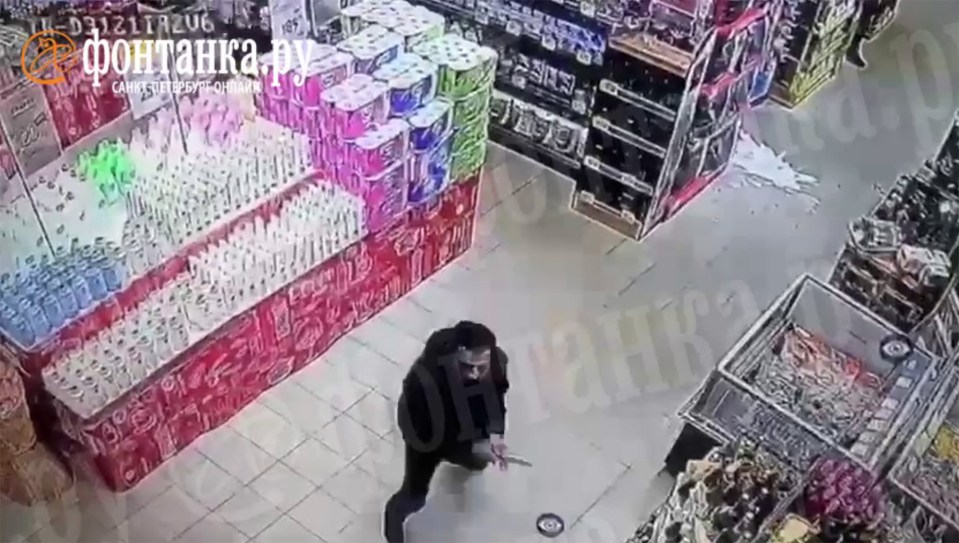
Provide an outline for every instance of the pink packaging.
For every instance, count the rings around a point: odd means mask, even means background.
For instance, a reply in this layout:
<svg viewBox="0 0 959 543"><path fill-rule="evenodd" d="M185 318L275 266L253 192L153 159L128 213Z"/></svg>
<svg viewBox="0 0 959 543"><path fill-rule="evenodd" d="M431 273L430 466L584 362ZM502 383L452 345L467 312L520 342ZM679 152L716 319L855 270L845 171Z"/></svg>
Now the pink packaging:
<svg viewBox="0 0 959 543"><path fill-rule="evenodd" d="M260 59L260 64L266 69L260 68L261 75L260 80L263 86L263 92L276 96L284 97L288 99L292 97L294 91L293 76L294 74L292 70L278 75L278 85L274 86L273 82L275 67L275 52L264 54Z"/></svg>
<svg viewBox="0 0 959 543"><path fill-rule="evenodd" d="M320 95L319 116L316 120L317 132L325 137L338 134L334 123L334 109L338 103L348 100L374 81L369 75L357 74L350 77L341 83L329 89L323 91Z"/></svg>
<svg viewBox="0 0 959 543"><path fill-rule="evenodd" d="M271 114L267 118L282 126L290 126L289 112L290 110L290 102L288 98L278 96L273 98L271 108Z"/></svg>
<svg viewBox="0 0 959 543"><path fill-rule="evenodd" d="M376 175L404 160L408 146L409 126L406 122L400 119L392 119L361 136L348 144L349 158L352 167L364 177Z"/></svg>
<svg viewBox="0 0 959 543"><path fill-rule="evenodd" d="M299 102L307 106L319 106L322 92L342 83L348 79L352 72L353 59L349 54L335 51L331 46L329 55L319 59L311 61L304 76L303 85L294 87L294 94Z"/></svg>
<svg viewBox="0 0 959 543"><path fill-rule="evenodd" d="M312 137L309 142L309 147L311 163L313 169L326 171L325 164L323 160L323 142L320 140Z"/></svg>
<svg viewBox="0 0 959 543"><path fill-rule="evenodd" d="M267 111L270 109L271 105L272 96L265 92L254 94L254 106L256 114L261 117L268 118Z"/></svg>
<svg viewBox="0 0 959 543"><path fill-rule="evenodd" d="M374 81L367 86L341 100L337 100L332 111L333 116L332 126L337 136L345 140L358 138L377 125L385 123L389 114L388 101L388 88L385 83Z"/></svg>
<svg viewBox="0 0 959 543"><path fill-rule="evenodd" d="M314 107L305 106L301 106L301 117L303 125L304 134L312 138L321 138L324 134L323 129L324 125L322 116L323 112L322 108L318 106Z"/></svg>
<svg viewBox="0 0 959 543"><path fill-rule="evenodd" d="M288 122L287 126L295 132L299 134L306 134L304 115L304 107L295 101L288 101Z"/></svg>

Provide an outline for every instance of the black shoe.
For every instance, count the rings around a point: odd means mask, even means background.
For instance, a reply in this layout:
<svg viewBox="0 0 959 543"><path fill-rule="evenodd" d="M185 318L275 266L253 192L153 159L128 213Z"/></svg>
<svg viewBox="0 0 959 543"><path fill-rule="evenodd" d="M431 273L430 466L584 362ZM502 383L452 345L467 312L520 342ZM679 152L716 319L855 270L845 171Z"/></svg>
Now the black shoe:
<svg viewBox="0 0 959 543"><path fill-rule="evenodd" d="M853 48L846 52L846 61L856 67L860 69L866 69L868 64L866 60L863 57L861 49L857 48Z"/></svg>
<svg viewBox="0 0 959 543"><path fill-rule="evenodd" d="M405 528L404 530L405 519L403 519L390 510L389 504L386 506L383 517L383 532L386 543L405 543Z"/></svg>

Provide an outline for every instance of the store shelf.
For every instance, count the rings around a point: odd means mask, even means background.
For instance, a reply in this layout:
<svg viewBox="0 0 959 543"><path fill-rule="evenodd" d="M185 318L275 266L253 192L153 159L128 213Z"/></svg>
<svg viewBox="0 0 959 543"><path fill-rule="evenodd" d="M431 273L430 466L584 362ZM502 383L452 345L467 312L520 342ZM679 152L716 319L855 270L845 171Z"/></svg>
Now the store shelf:
<svg viewBox="0 0 959 543"><path fill-rule="evenodd" d="M626 131L613 124L608 120L602 117L594 116L591 121L591 126L596 129L612 137L642 150L643 151L659 158L664 158L666 154L666 150L658 144L651 142L640 136Z"/></svg>
<svg viewBox="0 0 959 543"><path fill-rule="evenodd" d="M531 140L525 136L514 132L504 127L493 124L490 127L490 137L493 141L511 149L523 155L534 159L561 173L567 174L571 171L581 169L581 164L577 161Z"/></svg>
<svg viewBox="0 0 959 543"><path fill-rule="evenodd" d="M955 528L959 530L959 483L954 476L957 459L942 457L932 450L936 441L946 439L939 433L951 425L950 435L957 435L956 430L959 419L959 368L954 367L947 378L943 379L943 384L927 415L922 421L918 429L910 438L904 454L897 460L890 473L889 481ZM943 445L947 451L949 446Z"/></svg>
<svg viewBox="0 0 959 543"><path fill-rule="evenodd" d="M569 104L570 100L534 84L527 83L515 77L510 81L498 78L494 85L497 90L518 98L528 103L534 104L560 117L567 119L571 122L585 126L589 121L585 105L583 111L578 112L573 110Z"/></svg>
<svg viewBox="0 0 959 543"><path fill-rule="evenodd" d="M639 192L652 196L654 192L653 186L643 181L639 180L636 176L626 172L621 171L604 163L596 157L586 156L584 159L583 165L586 169L594 171L606 177L631 188Z"/></svg>
<svg viewBox="0 0 959 543"><path fill-rule="evenodd" d="M675 122L676 112L664 106L626 89L620 85L608 79L602 79L599 83L599 90L630 104L659 116L667 120Z"/></svg>
<svg viewBox="0 0 959 543"><path fill-rule="evenodd" d="M692 63L693 57L691 53L660 41L651 36L644 34L637 33L630 35L617 36L610 38L608 47L616 50L658 67L679 77L684 78Z"/></svg>
<svg viewBox="0 0 959 543"><path fill-rule="evenodd" d="M571 210L592 221L621 235L631 239L638 239L642 236L643 226L642 218L635 217L613 208L597 200L591 193L584 191L574 191L570 204Z"/></svg>

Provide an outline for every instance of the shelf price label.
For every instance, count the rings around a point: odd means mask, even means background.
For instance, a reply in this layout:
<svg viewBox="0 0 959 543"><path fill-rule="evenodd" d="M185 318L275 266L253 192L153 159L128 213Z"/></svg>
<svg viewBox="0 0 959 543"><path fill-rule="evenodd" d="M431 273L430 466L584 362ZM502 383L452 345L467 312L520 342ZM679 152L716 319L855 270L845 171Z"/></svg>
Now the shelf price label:
<svg viewBox="0 0 959 543"><path fill-rule="evenodd" d="M519 36L521 35L523 30L522 25L519 21L515 20L508 20L506 27L506 32L512 35Z"/></svg>
<svg viewBox="0 0 959 543"><path fill-rule="evenodd" d="M544 49L551 51L555 51L557 47L557 42L555 36L551 34L544 34L541 39L541 44Z"/></svg>
<svg viewBox="0 0 959 543"><path fill-rule="evenodd" d="M595 4L591 1L581 1L579 7L582 14L586 16L591 18L595 17L596 13L596 8Z"/></svg>
<svg viewBox="0 0 959 543"><path fill-rule="evenodd" d="M587 109L585 100L577 98L572 101L572 107L573 111L579 114L585 114Z"/></svg>
<svg viewBox="0 0 959 543"><path fill-rule="evenodd" d="M10 138L9 145L10 151L20 167L21 173L27 178L58 158L61 152L55 125L46 104L44 92L38 84L23 84L0 101L0 122Z"/></svg>

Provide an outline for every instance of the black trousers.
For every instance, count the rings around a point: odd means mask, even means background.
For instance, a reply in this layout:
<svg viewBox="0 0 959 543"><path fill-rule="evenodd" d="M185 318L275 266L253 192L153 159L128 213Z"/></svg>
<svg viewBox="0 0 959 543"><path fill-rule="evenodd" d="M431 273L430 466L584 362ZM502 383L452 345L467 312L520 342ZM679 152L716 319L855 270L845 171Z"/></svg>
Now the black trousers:
<svg viewBox="0 0 959 543"><path fill-rule="evenodd" d="M488 461L475 455L473 451L473 443L467 442L442 451L422 452L406 443L404 475L402 486L386 503L384 514L384 535L387 543L404 543L404 524L406 519L425 505L430 483L439 464L444 461L460 466L472 471L483 471L488 465Z"/></svg>

